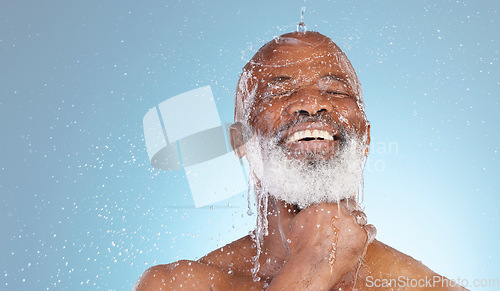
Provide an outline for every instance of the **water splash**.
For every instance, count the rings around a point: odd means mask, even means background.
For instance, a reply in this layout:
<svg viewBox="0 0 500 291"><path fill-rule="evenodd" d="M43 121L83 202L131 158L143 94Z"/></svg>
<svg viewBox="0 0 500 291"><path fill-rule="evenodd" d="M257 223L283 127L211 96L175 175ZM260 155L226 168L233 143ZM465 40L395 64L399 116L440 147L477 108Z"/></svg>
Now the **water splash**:
<svg viewBox="0 0 500 291"><path fill-rule="evenodd" d="M290 249L289 245L291 241L290 239L287 239L283 229L283 227L281 219L281 213L278 213L278 224L280 235L282 240L283 246L285 250L286 256L288 259L290 256ZM275 200L273 199L273 201L277 201Z"/></svg>
<svg viewBox="0 0 500 291"><path fill-rule="evenodd" d="M268 235L268 216L267 218L268 210L268 204L269 194L267 189L261 188L257 197L257 209L258 213L257 218L256 236L257 254L255 258L254 269L252 269L252 273L254 281L260 281L260 277L258 277L258 273L260 269L260 265L259 261L260 255L262 252L262 248L264 237Z"/></svg>
<svg viewBox="0 0 500 291"><path fill-rule="evenodd" d="M263 188L257 187L253 187L253 189L255 194L257 212L256 223L256 227L254 231L250 235L255 244L256 248L256 256L253 257L253 268L251 269L252 277L255 282L262 280L258 275L260 268L260 263L259 259L262 252L264 237L268 235L268 216L267 218L268 209L269 195L267 190Z"/></svg>
<svg viewBox="0 0 500 291"><path fill-rule="evenodd" d="M247 204L247 214L248 216L252 216L254 213L252 210L252 197L256 197L253 194L253 182L251 178L249 176L248 187Z"/></svg>
<svg viewBox="0 0 500 291"><path fill-rule="evenodd" d="M300 21L298 25L297 26L297 32L304 33L308 30L307 29L306 25L304 21L304 16L306 9L306 7L301 7L300 16Z"/></svg>

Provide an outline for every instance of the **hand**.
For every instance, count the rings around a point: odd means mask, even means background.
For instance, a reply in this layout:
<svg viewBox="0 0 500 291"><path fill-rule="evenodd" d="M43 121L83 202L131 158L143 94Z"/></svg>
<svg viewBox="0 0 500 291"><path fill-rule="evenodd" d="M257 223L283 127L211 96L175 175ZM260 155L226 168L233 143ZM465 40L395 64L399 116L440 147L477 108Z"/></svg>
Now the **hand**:
<svg viewBox="0 0 500 291"><path fill-rule="evenodd" d="M323 203L311 206L301 211L296 216L290 206L280 207L280 216L281 226L286 237L289 249L289 257L277 277L271 285L278 279L286 276L288 280L296 281L295 286L301 286L310 289L328 289L334 286L346 274L355 271L369 243L373 241L376 231L372 225L366 225L366 215L360 211L355 203L342 201L338 204ZM282 274L282 272L289 273L288 275Z"/></svg>

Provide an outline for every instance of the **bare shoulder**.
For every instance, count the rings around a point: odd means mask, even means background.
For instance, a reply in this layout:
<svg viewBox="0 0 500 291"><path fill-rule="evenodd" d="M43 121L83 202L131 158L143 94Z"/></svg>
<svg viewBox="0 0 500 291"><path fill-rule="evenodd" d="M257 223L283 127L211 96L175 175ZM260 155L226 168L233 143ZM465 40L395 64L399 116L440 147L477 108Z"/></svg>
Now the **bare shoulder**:
<svg viewBox="0 0 500 291"><path fill-rule="evenodd" d="M185 260L174 263L154 266L146 270L141 276L135 285L134 290L167 290L167 286L168 286L174 281L176 275L188 270L188 268L193 262Z"/></svg>
<svg viewBox="0 0 500 291"><path fill-rule="evenodd" d="M416 273L429 273L433 272L419 261L377 240L375 240L369 247L366 254L366 260L369 261L371 266L382 271L392 273L396 271L403 274Z"/></svg>
<svg viewBox="0 0 500 291"><path fill-rule="evenodd" d="M245 290L262 290L262 283L254 282L251 277L241 272L240 266L243 270L246 266L241 265L240 253L237 250L242 247L243 238L224 247L214 251L197 261L182 260L169 264L153 266L145 271L141 276L133 289L137 291L150 290L233 290L242 288Z"/></svg>
<svg viewBox="0 0 500 291"><path fill-rule="evenodd" d="M235 290L242 287L245 290L261 290L262 286L249 278L236 275L219 268L195 261L182 260L177 262L165 265L158 265L150 268L144 272L133 289L137 291L149 290L147 291L158 290Z"/></svg>
<svg viewBox="0 0 500 291"><path fill-rule="evenodd" d="M430 290L468 290L450 281L450 280L436 273L419 261L410 256L403 253L375 239L368 249L365 258L365 271L364 278L365 284L372 285L379 283L390 282L393 286L395 282L403 290Z"/></svg>
<svg viewBox="0 0 500 291"><path fill-rule="evenodd" d="M248 235L233 242L210 253L200 259L199 262L200 262L222 269L226 270L231 273L236 273L237 275L250 277L253 264L252 258L256 255L256 250L251 246L255 243Z"/></svg>

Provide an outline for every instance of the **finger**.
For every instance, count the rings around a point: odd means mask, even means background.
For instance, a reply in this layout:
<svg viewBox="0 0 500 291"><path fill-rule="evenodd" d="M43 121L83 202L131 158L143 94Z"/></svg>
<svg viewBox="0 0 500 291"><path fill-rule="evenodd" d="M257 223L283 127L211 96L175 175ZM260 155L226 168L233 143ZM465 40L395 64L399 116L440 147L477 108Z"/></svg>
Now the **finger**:
<svg viewBox="0 0 500 291"><path fill-rule="evenodd" d="M367 218L366 214L363 211L355 210L350 214L355 218L355 221L358 225L363 226L365 226L367 223Z"/></svg>

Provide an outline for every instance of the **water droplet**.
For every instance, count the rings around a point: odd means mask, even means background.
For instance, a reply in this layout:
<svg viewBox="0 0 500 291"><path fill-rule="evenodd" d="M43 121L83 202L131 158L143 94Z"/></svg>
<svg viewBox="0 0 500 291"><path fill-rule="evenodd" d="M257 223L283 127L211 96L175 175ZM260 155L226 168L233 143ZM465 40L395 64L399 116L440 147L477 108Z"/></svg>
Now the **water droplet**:
<svg viewBox="0 0 500 291"><path fill-rule="evenodd" d="M367 221L367 218L365 213L361 211L353 211L352 215L356 218L355 219L356 223L362 226L366 225Z"/></svg>
<svg viewBox="0 0 500 291"><path fill-rule="evenodd" d="M304 22L300 22L297 26L297 32L305 33L307 30L306 24Z"/></svg>
<svg viewBox="0 0 500 291"><path fill-rule="evenodd" d="M297 27L297 32L305 33L307 30L306 24L305 24L304 20L304 16L306 9L306 7L301 7L300 17L300 21Z"/></svg>

